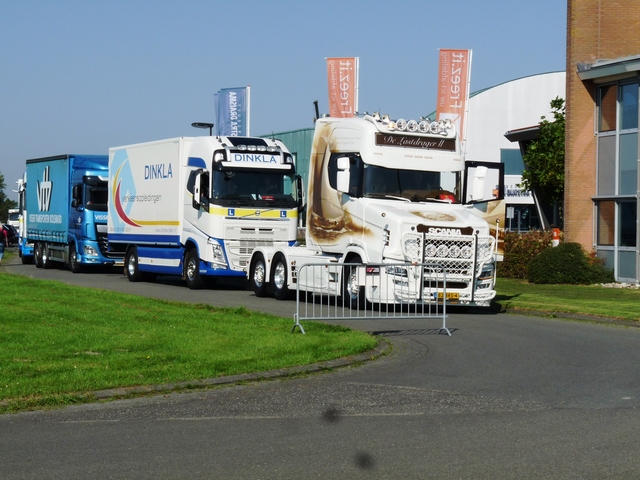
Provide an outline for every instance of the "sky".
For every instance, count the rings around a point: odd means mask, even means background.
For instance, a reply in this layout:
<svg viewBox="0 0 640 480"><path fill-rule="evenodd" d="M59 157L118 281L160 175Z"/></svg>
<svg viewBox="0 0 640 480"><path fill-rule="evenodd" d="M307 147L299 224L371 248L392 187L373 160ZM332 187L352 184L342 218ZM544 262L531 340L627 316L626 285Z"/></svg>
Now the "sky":
<svg viewBox="0 0 640 480"><path fill-rule="evenodd" d="M177 137L209 134L190 125L194 122L215 122L214 93L223 88L251 86L251 135L262 135L313 127L314 101L318 101L320 114L328 112L327 57L359 57L359 111L387 113L393 118L417 119L436 110L438 49L472 49L471 93L529 75L566 70L566 2L559 0L391 0L225 0L0 0L0 173L4 176L9 199L18 200L12 190L24 171L26 159L71 153L86 154L107 154L110 147Z"/></svg>

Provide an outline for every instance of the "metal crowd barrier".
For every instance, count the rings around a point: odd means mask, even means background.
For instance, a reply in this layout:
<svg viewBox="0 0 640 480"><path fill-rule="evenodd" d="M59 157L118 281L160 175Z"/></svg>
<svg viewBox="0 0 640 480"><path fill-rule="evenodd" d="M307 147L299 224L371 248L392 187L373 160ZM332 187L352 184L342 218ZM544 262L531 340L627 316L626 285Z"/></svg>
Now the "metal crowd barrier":
<svg viewBox="0 0 640 480"><path fill-rule="evenodd" d="M397 319L441 319L442 323L438 333L445 332L450 337L451 333L446 324L446 303L444 299L448 299L446 285L446 270L442 265L430 263L418 264L397 263L371 264L339 263L308 263L297 268L292 276L296 284L296 310L292 332L297 328L304 334L304 329L300 322L306 320L334 320ZM359 299L350 300L345 294L345 282L349 277L359 288Z"/></svg>

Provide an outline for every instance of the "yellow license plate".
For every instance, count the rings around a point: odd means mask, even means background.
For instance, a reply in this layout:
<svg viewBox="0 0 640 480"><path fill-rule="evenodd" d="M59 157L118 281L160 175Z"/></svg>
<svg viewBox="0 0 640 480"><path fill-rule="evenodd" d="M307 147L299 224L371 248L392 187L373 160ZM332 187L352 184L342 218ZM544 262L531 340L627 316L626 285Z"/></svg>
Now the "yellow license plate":
<svg viewBox="0 0 640 480"><path fill-rule="evenodd" d="M447 292L446 295L446 299L451 300L458 300L459 298L459 293L457 292ZM443 292L438 292L438 299L443 299Z"/></svg>

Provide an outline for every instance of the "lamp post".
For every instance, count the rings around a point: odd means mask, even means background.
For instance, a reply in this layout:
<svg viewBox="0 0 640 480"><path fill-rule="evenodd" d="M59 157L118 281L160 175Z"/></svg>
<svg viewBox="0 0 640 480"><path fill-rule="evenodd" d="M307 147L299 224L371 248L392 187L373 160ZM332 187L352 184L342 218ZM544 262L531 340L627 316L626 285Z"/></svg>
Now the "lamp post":
<svg viewBox="0 0 640 480"><path fill-rule="evenodd" d="M204 128L204 129L208 128L210 133L209 134L211 137L212 135L212 130L214 125L213 123L199 122L195 122L191 124L191 126L197 128Z"/></svg>

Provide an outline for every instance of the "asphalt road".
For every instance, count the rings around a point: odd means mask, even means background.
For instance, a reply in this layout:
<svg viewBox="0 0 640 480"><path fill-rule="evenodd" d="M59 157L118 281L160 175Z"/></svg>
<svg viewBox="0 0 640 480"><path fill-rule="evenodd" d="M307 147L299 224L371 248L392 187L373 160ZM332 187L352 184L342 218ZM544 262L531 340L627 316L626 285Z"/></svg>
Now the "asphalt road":
<svg viewBox="0 0 640 480"><path fill-rule="evenodd" d="M499 314L452 314L446 320L454 335L436 335L437 325L410 320L356 321L350 326L379 334L392 344L392 353L373 362L304 378L266 381L193 392L76 406L59 410L0 416L0 475L1 479L173 478L270 479L330 478L565 479L640 478L640 380L636 369L640 362L640 329L581 322ZM130 284L120 273L74 275L67 271L37 269L33 266L3 265L4 271L159 298L251 308L292 317L295 303L256 298L240 284L222 284L203 291L191 291L176 282Z"/></svg>

